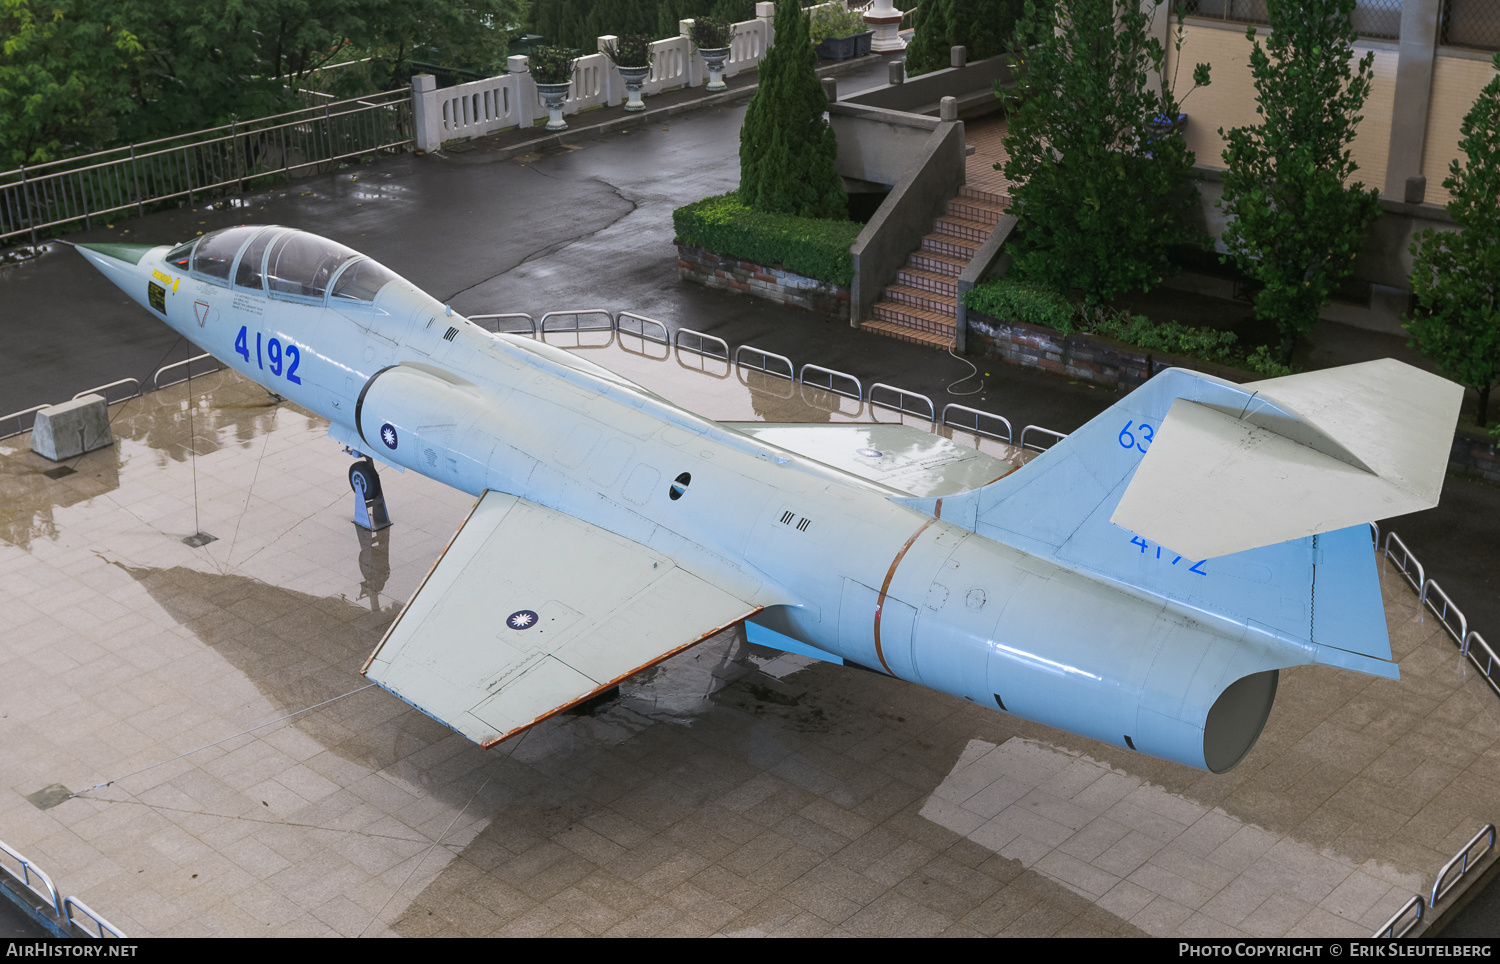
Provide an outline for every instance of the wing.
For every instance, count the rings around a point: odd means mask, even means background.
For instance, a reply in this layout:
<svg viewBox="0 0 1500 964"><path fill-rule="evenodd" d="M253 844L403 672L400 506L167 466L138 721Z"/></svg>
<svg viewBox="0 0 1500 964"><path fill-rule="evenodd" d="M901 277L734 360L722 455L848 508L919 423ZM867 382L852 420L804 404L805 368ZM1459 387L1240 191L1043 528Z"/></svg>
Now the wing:
<svg viewBox="0 0 1500 964"><path fill-rule="evenodd" d="M800 424L793 423L724 422L729 427L792 452L912 496L945 496L976 489L1005 476L1019 467L1021 460L1005 461L915 427L893 423Z"/></svg>
<svg viewBox="0 0 1500 964"><path fill-rule="evenodd" d="M586 522L515 496L486 491L363 668L362 674L434 718L484 746L490 747L745 618L760 609L682 569L672 558Z"/></svg>

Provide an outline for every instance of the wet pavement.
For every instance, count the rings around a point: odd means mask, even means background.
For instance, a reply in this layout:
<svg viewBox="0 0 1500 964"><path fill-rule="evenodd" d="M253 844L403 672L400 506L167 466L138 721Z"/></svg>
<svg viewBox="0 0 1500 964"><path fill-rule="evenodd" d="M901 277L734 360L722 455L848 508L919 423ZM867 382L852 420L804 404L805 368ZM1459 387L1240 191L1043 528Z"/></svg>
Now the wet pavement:
<svg viewBox="0 0 1500 964"><path fill-rule="evenodd" d="M1393 641L1411 649L1393 706L1371 701L1388 684L1321 669L1288 674L1262 746L1284 753L1220 778L1170 768L886 680L778 660L724 636L673 661L600 717L573 717L489 757L375 690L43 812L22 799L54 781L79 790L353 689L355 668L456 527L469 501L433 482L386 473L398 527L366 545L347 522L345 460L312 419L254 389L217 384L194 410L199 458L185 458L185 388L112 409L120 446L76 460L77 475L39 483L34 456L4 455L0 564L3 581L4 768L13 791L0 813L5 838L129 933L866 933L1159 933L1292 932L1369 933L1389 901L1429 888L1433 872L1484 820L1492 820L1494 737L1500 702L1458 664L1432 623L1391 615ZM967 363L762 302L677 282L670 209L735 186L741 105L713 108L512 158L478 149L445 157L404 155L279 187L237 203L167 212L77 234L75 240L177 241L228 223L277 222L325 233L377 258L465 313L621 308L846 372L1068 432L1112 402L1114 393L1036 373L983 364L984 390L960 398ZM197 353L57 244L38 258L0 271L0 413L54 400ZM1395 526L1480 630L1499 634L1496 489L1449 477L1441 507ZM1084 822L1043 851L1055 828L994 844L992 803L955 800L954 779L989 786L1017 769L1036 775L1010 817L1016 826L1063 811ZM1132 794L1157 800L1184 825L1151 845L1103 839L1134 818L1110 810ZM1380 350L1369 333L1326 325L1319 344L1348 361ZM1270 886L1283 871L1258 862L1274 851L1329 884ZM1101 811L1073 798L1095 784L1130 788ZM197 468L202 520L189 522L185 485ZM201 527L220 540L195 551L174 540ZM1214 914L1226 891L1255 903Z"/></svg>

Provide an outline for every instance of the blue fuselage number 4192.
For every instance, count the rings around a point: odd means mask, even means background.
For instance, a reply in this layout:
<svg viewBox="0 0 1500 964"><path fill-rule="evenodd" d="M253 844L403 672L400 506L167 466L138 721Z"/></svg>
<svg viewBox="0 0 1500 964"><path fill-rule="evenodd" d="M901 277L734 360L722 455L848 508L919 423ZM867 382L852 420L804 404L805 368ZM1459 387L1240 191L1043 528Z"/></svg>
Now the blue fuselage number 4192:
<svg viewBox="0 0 1500 964"><path fill-rule="evenodd" d="M301 385L302 381L296 372L300 362L300 348L289 342L284 347L278 338L273 337L263 343L263 334L257 331L254 335L254 346L255 362L262 371L268 367L274 376L284 376L289 383ZM242 326L235 340L235 351L241 355L248 364L252 360L247 326Z"/></svg>

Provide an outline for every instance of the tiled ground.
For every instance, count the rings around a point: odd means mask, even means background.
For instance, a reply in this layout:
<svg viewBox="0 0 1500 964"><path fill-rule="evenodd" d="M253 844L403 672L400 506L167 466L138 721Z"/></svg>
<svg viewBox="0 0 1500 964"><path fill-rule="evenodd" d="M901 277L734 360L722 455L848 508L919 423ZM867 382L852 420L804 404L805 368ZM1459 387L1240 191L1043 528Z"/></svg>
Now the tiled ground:
<svg viewBox="0 0 1500 964"><path fill-rule="evenodd" d="M965 122L965 141L976 150L966 158L966 184L992 194L1009 197L1012 184L994 165L999 164L1003 165L1009 157L1003 144L1007 129L1007 116L998 113Z"/></svg>
<svg viewBox="0 0 1500 964"><path fill-rule="evenodd" d="M358 677L357 669L467 511L469 499L412 473L383 473L395 527L372 539L350 525L346 462L318 420L233 377L219 374L193 383L192 417L198 457L187 457L188 393L180 386L113 409L117 446L75 460L76 473L53 481L23 435L0 445L0 838L130 935L912 934L1097 935L1369 934L1499 808L1500 705L1393 576L1386 584L1393 643L1406 678L1395 684L1324 668L1288 671L1262 742L1236 771L1217 777L1106 747L888 679L750 648L731 630L626 684L623 697L592 714L560 717L486 753ZM596 351L589 355L721 418L861 418L849 399L842 417L810 408L791 384L682 360ZM44 811L25 799L55 783L84 794ZM199 528L218 538L200 550L179 541Z"/></svg>

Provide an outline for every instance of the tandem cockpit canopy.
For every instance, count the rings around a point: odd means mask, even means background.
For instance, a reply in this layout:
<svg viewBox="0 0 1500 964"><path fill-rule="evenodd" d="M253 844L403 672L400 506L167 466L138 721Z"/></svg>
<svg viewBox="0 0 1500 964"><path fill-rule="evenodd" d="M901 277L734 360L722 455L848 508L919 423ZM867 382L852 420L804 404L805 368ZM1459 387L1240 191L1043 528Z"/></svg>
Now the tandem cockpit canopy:
<svg viewBox="0 0 1500 964"><path fill-rule="evenodd" d="M269 294L272 298L302 302L344 304L373 302L380 289L399 276L382 265L334 241L302 231L275 226L242 226L216 230L170 251L165 260L175 269L216 284L250 290Z"/></svg>

